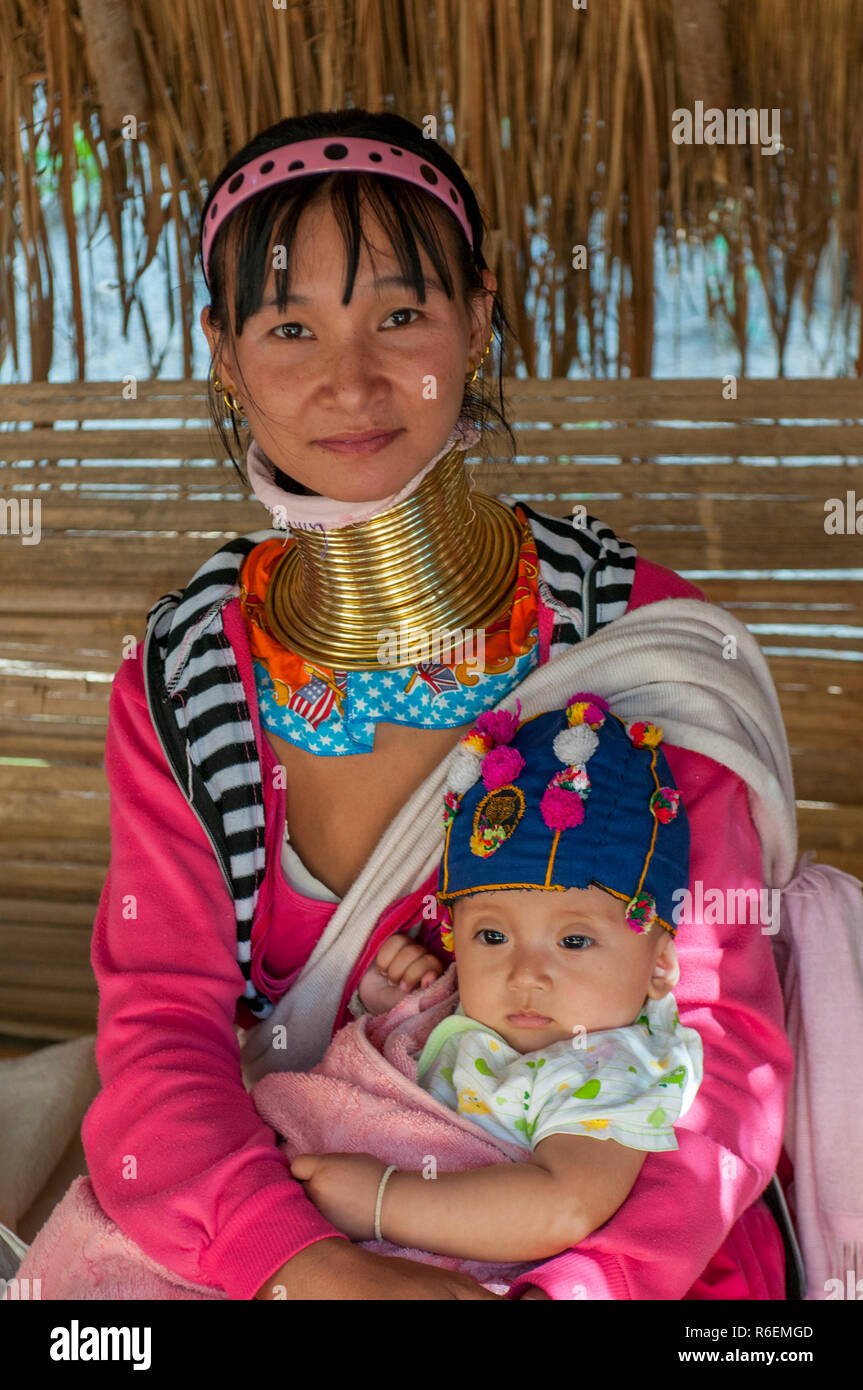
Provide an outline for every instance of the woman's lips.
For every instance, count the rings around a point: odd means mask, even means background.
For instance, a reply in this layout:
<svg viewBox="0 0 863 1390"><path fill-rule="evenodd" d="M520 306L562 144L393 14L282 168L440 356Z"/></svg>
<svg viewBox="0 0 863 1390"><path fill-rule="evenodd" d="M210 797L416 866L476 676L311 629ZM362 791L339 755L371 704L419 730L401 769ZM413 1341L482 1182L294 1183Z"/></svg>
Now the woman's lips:
<svg viewBox="0 0 863 1390"><path fill-rule="evenodd" d="M385 447L397 437L403 431L399 429L388 433L384 433L360 440L331 441L321 440L315 441L319 446L332 452L351 454L373 454Z"/></svg>
<svg viewBox="0 0 863 1390"><path fill-rule="evenodd" d="M523 1028L542 1028L548 1026L553 1020L547 1017L535 1014L523 1014L515 1013L507 1016L508 1022L516 1027Z"/></svg>

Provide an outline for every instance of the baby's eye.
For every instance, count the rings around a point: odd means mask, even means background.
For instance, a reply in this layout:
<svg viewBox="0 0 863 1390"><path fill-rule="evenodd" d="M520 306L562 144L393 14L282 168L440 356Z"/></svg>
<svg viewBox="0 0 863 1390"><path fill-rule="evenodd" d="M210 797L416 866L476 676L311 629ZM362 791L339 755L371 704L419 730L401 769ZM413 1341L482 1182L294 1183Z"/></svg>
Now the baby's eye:
<svg viewBox="0 0 863 1390"><path fill-rule="evenodd" d="M578 950L582 950L593 943L593 939L587 936L579 935L570 935L562 939L562 943L567 949Z"/></svg>
<svg viewBox="0 0 863 1390"><path fill-rule="evenodd" d="M477 934L478 938L482 939L484 944L497 945L506 940L505 935L501 932L491 929L481 929ZM494 940L487 940L490 938L497 938Z"/></svg>

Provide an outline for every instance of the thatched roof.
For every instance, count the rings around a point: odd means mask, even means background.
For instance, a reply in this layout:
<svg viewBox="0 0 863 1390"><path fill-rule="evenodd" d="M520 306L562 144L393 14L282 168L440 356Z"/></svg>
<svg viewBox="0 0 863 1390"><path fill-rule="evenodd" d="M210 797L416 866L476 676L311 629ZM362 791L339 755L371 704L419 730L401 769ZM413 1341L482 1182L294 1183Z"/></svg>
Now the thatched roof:
<svg viewBox="0 0 863 1390"><path fill-rule="evenodd" d="M471 177L494 234L486 257L498 275L518 339L508 369L520 361L535 375L541 314L526 305L529 283L551 311L551 376L566 376L575 360L591 375L651 373L654 235L661 228L672 257L688 241L725 237L730 270L710 295L711 312L726 314L745 353L749 261L762 279L781 362L791 303L799 290L809 310L816 273L832 236L839 252L835 310L846 315L856 286L861 203L863 8L856 0L753 0L730 7L725 0L587 0L584 7L494 0L381 0L344 4L331 0L170 0L14 0L0 8L0 248L0 362L13 352L17 334L11 264L19 246L26 257L32 362L16 363L16 373L44 378L49 373L54 306L37 167L54 162L68 247L79 374L84 375L83 324L73 183L80 168L95 160L101 172L102 201L127 309L165 228L178 265L165 296L178 294L185 335L185 374L191 376L197 219L209 179L256 130L297 111L350 105L393 108L417 122L436 114L439 135ZM782 149L767 155L759 144L675 144L675 112L699 103L708 108L779 111ZM603 330L610 313L620 321L617 360L606 362ZM583 243L594 260L592 273L572 267L573 248ZM615 262L622 272L619 304L611 277ZM534 254L538 232L549 248L538 263ZM123 133L131 114L137 123L134 139ZM579 360L585 330L591 348Z"/></svg>

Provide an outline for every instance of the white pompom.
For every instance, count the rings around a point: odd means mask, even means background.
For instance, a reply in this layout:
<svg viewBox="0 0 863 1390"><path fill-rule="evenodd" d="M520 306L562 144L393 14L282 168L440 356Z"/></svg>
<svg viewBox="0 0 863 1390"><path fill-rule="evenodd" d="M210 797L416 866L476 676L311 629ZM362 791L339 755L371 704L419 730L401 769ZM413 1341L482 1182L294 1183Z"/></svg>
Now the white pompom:
<svg viewBox="0 0 863 1390"><path fill-rule="evenodd" d="M557 757L565 764L583 764L592 756L599 744L598 734L585 724L570 726L558 733L553 742L553 748Z"/></svg>
<svg viewBox="0 0 863 1390"><path fill-rule="evenodd" d="M457 747L452 766L447 776L444 790L462 795L477 782L481 774L482 758L477 754L463 747Z"/></svg>

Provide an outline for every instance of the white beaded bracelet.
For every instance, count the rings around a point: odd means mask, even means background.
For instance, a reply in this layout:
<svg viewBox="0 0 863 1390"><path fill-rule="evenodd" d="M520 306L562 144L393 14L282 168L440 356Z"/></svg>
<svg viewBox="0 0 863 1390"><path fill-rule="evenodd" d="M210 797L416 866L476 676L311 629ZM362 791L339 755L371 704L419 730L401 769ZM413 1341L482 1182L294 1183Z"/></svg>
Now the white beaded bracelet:
<svg viewBox="0 0 863 1390"><path fill-rule="evenodd" d="M399 1171L396 1165L390 1165L386 1169L381 1178L378 1189L374 1221L375 1240L381 1242L383 1238L381 1231L380 1220L384 1190L387 1182L392 1173Z"/></svg>

